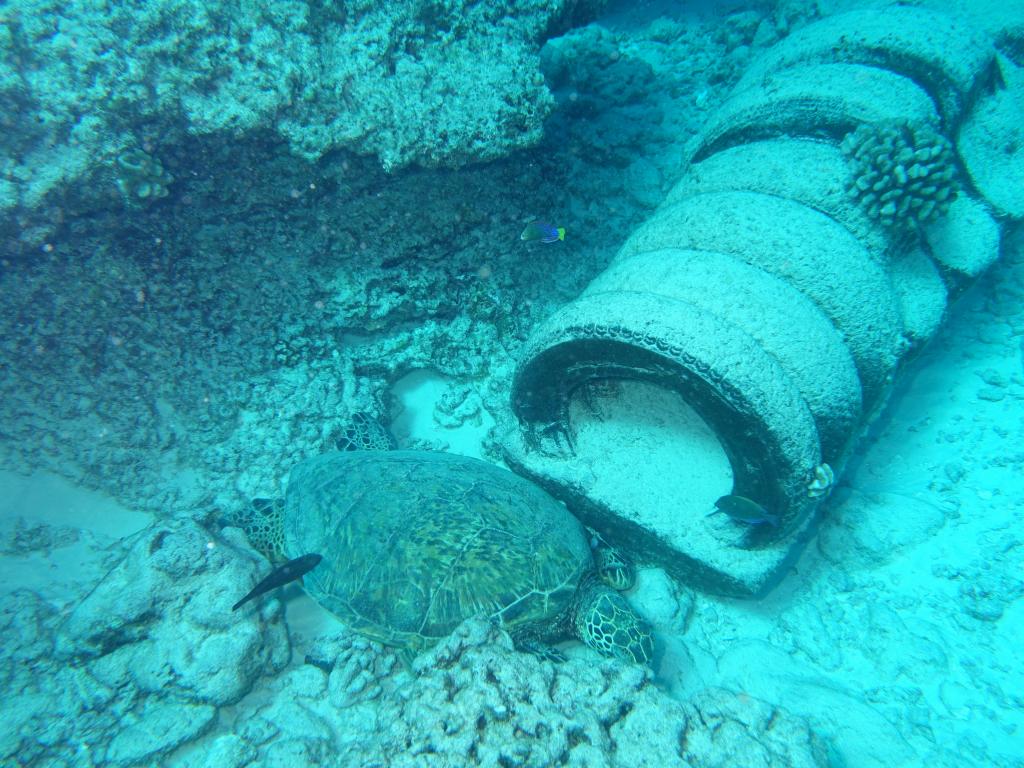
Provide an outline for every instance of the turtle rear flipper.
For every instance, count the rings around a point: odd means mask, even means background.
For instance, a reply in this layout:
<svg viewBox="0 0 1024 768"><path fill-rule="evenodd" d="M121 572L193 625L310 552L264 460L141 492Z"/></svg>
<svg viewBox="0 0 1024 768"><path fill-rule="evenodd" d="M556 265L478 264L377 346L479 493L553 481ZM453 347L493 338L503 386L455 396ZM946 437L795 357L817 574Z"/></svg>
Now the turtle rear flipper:
<svg viewBox="0 0 1024 768"><path fill-rule="evenodd" d="M531 654L541 659L555 663L563 663L568 660L564 653L540 637L533 629L526 627L520 627L510 633L515 647L518 651Z"/></svg>
<svg viewBox="0 0 1024 768"><path fill-rule="evenodd" d="M517 649L535 656L543 660L555 663L563 663L567 661L567 657L559 649L535 639L530 639L516 644Z"/></svg>

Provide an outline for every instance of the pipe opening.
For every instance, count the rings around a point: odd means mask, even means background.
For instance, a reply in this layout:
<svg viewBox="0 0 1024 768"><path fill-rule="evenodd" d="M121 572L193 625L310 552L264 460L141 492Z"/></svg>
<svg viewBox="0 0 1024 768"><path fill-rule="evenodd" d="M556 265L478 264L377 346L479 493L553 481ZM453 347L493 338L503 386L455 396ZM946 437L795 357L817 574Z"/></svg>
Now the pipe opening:
<svg viewBox="0 0 1024 768"><path fill-rule="evenodd" d="M617 378L592 379L575 389L569 402L569 426L574 439L575 454L573 461L588 480L588 496L657 534L670 543L693 534L696 529L708 529L704 518L715 509L714 501L732 492L734 477L728 455L712 428L676 391L650 382Z"/></svg>

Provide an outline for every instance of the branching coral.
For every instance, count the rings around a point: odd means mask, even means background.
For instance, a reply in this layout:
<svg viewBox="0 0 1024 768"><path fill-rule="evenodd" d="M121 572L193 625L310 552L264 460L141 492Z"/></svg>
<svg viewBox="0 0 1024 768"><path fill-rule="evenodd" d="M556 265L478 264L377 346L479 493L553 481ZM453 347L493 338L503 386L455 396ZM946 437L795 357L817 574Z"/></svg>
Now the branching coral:
<svg viewBox="0 0 1024 768"><path fill-rule="evenodd" d="M129 205L139 206L164 197L168 194L168 187L174 180L173 176L166 170L158 159L140 149L132 149L122 153L115 159L116 175L116 184Z"/></svg>
<svg viewBox="0 0 1024 768"><path fill-rule="evenodd" d="M863 124L846 136L841 145L850 173L848 191L871 217L885 226L900 229L911 229L939 218L946 213L957 194L956 167L953 147L948 139L928 125L914 125L905 121Z"/></svg>

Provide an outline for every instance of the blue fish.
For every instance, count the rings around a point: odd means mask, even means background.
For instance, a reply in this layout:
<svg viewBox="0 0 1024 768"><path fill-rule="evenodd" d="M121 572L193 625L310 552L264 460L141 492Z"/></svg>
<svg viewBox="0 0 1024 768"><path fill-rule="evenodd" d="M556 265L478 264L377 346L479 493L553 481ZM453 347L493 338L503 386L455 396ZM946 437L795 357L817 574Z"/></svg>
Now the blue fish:
<svg viewBox="0 0 1024 768"><path fill-rule="evenodd" d="M556 227L548 223L540 221L534 221L527 225L522 232L520 236L521 241L532 242L551 243L559 241L564 241L566 232L565 228Z"/></svg>
<svg viewBox="0 0 1024 768"><path fill-rule="evenodd" d="M709 517L723 511L731 520L752 526L767 525L777 528L779 521L778 515L772 513L760 504L748 498L737 495L726 495L718 499L715 503L716 509L707 515Z"/></svg>

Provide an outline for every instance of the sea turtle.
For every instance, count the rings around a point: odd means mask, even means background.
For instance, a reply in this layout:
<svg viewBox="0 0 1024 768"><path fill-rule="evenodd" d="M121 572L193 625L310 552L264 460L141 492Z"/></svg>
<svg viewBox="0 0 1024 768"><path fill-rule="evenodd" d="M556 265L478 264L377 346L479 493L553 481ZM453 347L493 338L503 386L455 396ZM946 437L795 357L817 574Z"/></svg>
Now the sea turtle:
<svg viewBox="0 0 1024 768"><path fill-rule="evenodd" d="M416 450L354 450L330 452L304 460L292 469L283 503L260 499L241 522L254 545L275 560L289 562L265 580L271 588L296 574L305 571L304 587L314 599L359 633L414 655L450 634L463 620L483 613L508 631L519 648L557 657L549 643L575 637L604 654L648 664L652 656L652 634L616 589L631 585L631 569L558 502L530 481L481 460L439 452Z"/></svg>

